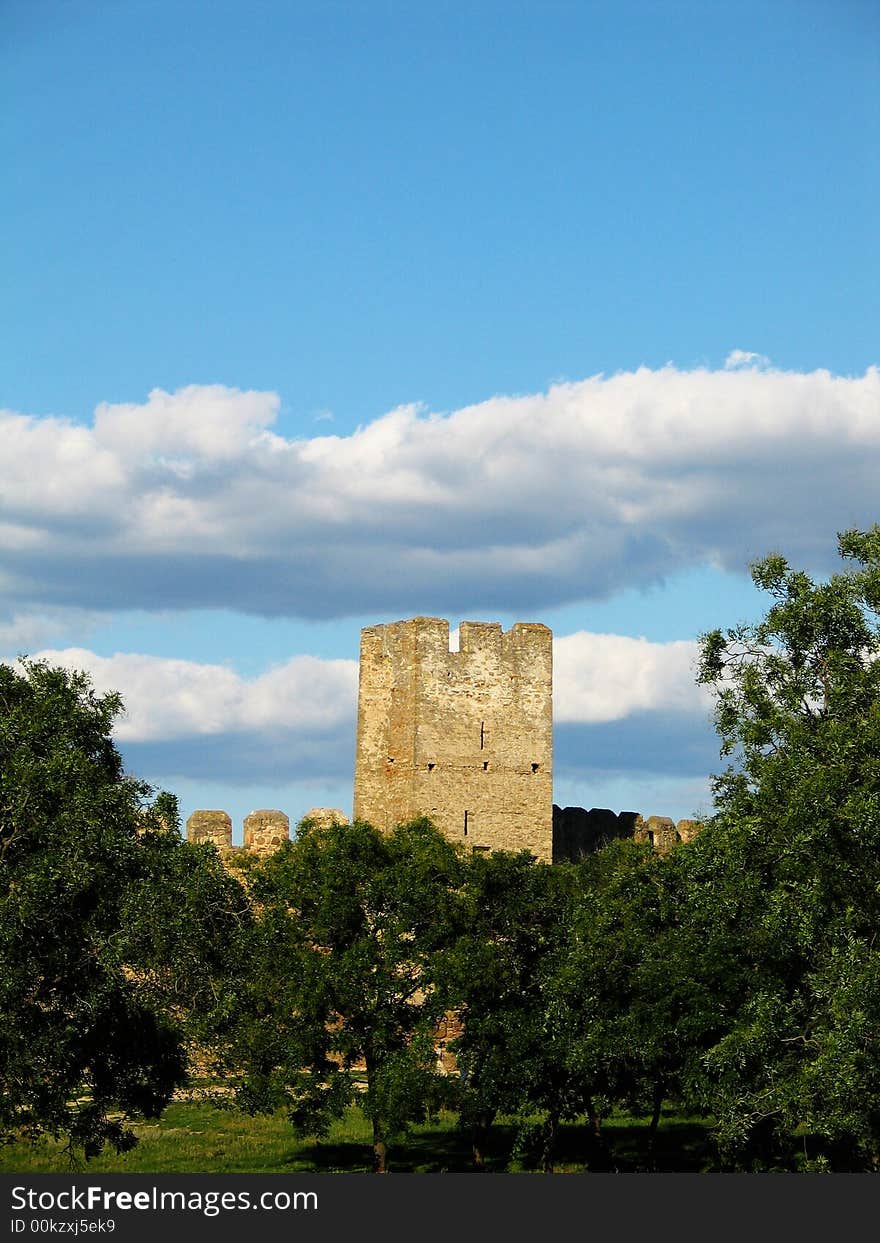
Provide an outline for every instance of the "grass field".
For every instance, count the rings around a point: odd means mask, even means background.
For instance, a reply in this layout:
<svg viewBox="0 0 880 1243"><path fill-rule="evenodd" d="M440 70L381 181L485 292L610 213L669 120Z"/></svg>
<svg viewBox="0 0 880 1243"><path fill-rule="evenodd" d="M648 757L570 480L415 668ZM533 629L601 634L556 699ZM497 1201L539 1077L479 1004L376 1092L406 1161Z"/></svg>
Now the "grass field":
<svg viewBox="0 0 880 1243"><path fill-rule="evenodd" d="M324 1141L297 1140L283 1117L259 1118L197 1102L174 1102L158 1121L137 1124L134 1128L141 1142L125 1155L105 1154L87 1163L89 1173L355 1173L371 1171L370 1127L358 1109L352 1107ZM646 1121L621 1117L611 1119L606 1129L613 1154L612 1167L624 1172L650 1169L695 1172L712 1167L704 1123L669 1115L662 1119L653 1156L649 1153ZM466 1172L472 1170L469 1138L457 1129L455 1115L443 1115L434 1123L417 1127L390 1151L390 1168L396 1172ZM35 1147L23 1142L0 1147L0 1172L67 1172L72 1168L62 1144L46 1141ZM486 1166L490 1172L527 1172L540 1168L536 1153L513 1154L517 1130L511 1125L495 1126ZM558 1172L582 1172L589 1141L586 1125L561 1126L555 1167Z"/></svg>

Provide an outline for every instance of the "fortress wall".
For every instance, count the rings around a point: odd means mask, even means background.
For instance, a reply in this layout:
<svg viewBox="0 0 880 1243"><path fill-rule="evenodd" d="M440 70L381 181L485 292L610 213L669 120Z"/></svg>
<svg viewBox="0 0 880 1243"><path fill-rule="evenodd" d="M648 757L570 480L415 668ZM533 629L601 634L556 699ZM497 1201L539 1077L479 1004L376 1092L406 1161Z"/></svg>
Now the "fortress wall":
<svg viewBox="0 0 880 1243"><path fill-rule="evenodd" d="M290 828L289 817L282 811L275 809L260 809L250 813L243 821L243 850L261 857L271 855L290 839ZM224 852L239 850L232 843L232 821L227 812L219 810L196 810L189 816L186 826L186 840L195 844L209 842ZM347 825L348 819L342 811L329 808L312 808L304 818L326 825L335 822Z"/></svg>
<svg viewBox="0 0 880 1243"><path fill-rule="evenodd" d="M364 628L361 637L353 815L355 820L366 820L385 832L411 818L415 741L415 714L417 671L424 654L444 647L443 626L431 628L431 619L417 619L413 622ZM445 629L445 649L448 650L448 624Z"/></svg>
<svg viewBox="0 0 880 1243"><path fill-rule="evenodd" d="M609 842L623 837L650 843L658 853L667 854L676 843L692 841L702 826L698 820L682 819L676 824L670 817L650 816L646 819L641 814L634 812L615 813L609 809L570 807L563 808L553 805L553 862L575 862L596 851Z"/></svg>
<svg viewBox="0 0 880 1243"><path fill-rule="evenodd" d="M290 834L289 817L284 813L277 810L261 809L250 813L244 820L244 848L263 857L273 853L285 842L289 840Z"/></svg>
<svg viewBox="0 0 880 1243"><path fill-rule="evenodd" d="M682 819L676 823L668 817L652 816L645 818L635 812L614 813L611 809L571 807L562 808L552 804L552 862L576 862L614 839L627 838L648 842L660 853L667 853L675 843L692 841L702 826L698 820ZM289 838L289 818L282 811L262 809L251 813L244 819L244 849L263 858L273 853ZM232 820L223 810L198 810L189 817L186 827L186 840L196 843L208 842L225 852L239 849L232 846ZM340 810L331 808L312 808L304 818L324 826L334 823L347 824L349 819ZM501 842L493 847L497 849L518 849ZM482 843L476 840L476 821L473 844L479 848Z"/></svg>

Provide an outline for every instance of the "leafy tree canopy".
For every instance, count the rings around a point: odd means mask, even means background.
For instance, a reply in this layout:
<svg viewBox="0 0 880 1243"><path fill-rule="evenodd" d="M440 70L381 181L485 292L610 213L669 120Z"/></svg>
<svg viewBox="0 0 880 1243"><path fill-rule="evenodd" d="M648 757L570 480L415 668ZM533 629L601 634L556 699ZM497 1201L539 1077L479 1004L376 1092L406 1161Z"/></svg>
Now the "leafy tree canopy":
<svg viewBox="0 0 880 1243"><path fill-rule="evenodd" d="M720 1140L731 1159L743 1165L789 1164L797 1147L812 1167L874 1168L880 1159L880 954L875 942L880 910L880 528L842 533L838 549L854 566L819 583L774 555L753 566L753 580L773 598L763 621L704 636L700 676L717 694L716 724L731 765L715 781L716 815L687 853L689 926L699 944L701 962L711 963L717 1025L704 1056L703 1104L718 1116Z"/></svg>
<svg viewBox="0 0 880 1243"><path fill-rule="evenodd" d="M221 1003L215 1017L227 1072L238 1075L238 1102L254 1112L284 1108L299 1134L321 1135L353 1098L358 1087L357 1067L363 1067L365 1082L357 1100L372 1122L375 1169L385 1172L389 1143L413 1121L423 1119L450 1086L439 1071L435 1049L436 1025L447 1005L435 973L436 953L449 942L455 924L461 859L455 848L426 820L404 825L385 835L366 823L322 825L304 821L295 840L252 870L251 881L256 923L239 945L240 983Z"/></svg>
<svg viewBox="0 0 880 1243"><path fill-rule="evenodd" d="M223 873L218 860L179 841L175 800L126 775L110 733L122 705L118 694L96 695L86 675L25 660L18 669L0 664L0 1133L65 1136L71 1149L93 1155L108 1141L122 1150L134 1142L128 1118L159 1113L186 1076L183 1019L201 989L211 960L202 953L205 941L221 936L220 926L241 916L240 888Z"/></svg>
<svg viewBox="0 0 880 1243"><path fill-rule="evenodd" d="M552 958L559 949L566 929L566 907L572 888L572 871L539 863L528 853L491 852L474 855L465 869L460 918L456 937L437 964L458 1011L463 1030L452 1046L462 1081L460 1104L462 1124L471 1130L475 1164L482 1168L489 1128L496 1114L531 1115L537 1110L559 1117L564 1084L560 1082L546 1001ZM551 1122L544 1145L551 1150L554 1126Z"/></svg>

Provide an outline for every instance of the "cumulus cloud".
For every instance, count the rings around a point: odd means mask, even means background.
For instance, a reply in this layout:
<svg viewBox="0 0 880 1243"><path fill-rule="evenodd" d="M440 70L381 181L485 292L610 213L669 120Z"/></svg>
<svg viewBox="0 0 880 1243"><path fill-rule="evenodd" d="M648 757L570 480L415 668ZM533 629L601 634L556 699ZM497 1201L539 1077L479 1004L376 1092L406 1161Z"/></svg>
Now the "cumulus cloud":
<svg viewBox="0 0 880 1243"><path fill-rule="evenodd" d="M225 666L122 652L106 658L81 647L59 650L44 650L35 657L66 668L87 671L98 692L120 691L125 704L125 713L116 726L115 737L122 743L247 734L267 737L277 733L324 735L351 724L356 700L358 669L357 661L299 655L250 680Z"/></svg>
<svg viewBox="0 0 880 1243"><path fill-rule="evenodd" d="M618 635L577 632L554 640L554 801L665 814L677 805L688 816L698 804L706 806L707 776L719 768L719 745L711 722L712 696L705 687L696 685L697 644L692 641L655 642ZM690 790L693 797L684 799L683 790Z"/></svg>
<svg viewBox="0 0 880 1243"><path fill-rule="evenodd" d="M775 548L818 569L833 557L833 531L877 520L876 482L880 460L880 371L872 367L861 377L786 372L755 365L760 357L737 349L722 370L647 369L556 385L545 393L492 399L444 415L403 406L348 434L288 440L273 430L280 403L277 395L211 386L152 392L145 404L102 405L89 428L63 419L0 413L5 461L0 483L0 569L9 609L75 606L95 609L225 607L261 614L320 618L365 612L448 613L475 609L532 610L652 583L681 568L706 563L741 571L748 560Z"/></svg>
<svg viewBox="0 0 880 1243"><path fill-rule="evenodd" d="M135 771L213 779L301 779L305 777L350 781L353 768L358 674L357 661L299 655L250 679L225 666L130 653L100 656L82 647L40 651L38 657L67 668L87 670L97 691L119 690L127 708L114 734ZM570 774L586 768L701 773L708 771L708 698L694 683L695 645L690 642L652 643L642 639L580 631L554 640L554 709L557 768Z"/></svg>
<svg viewBox="0 0 880 1243"><path fill-rule="evenodd" d="M74 628L87 631L98 623L99 615L78 609L50 608L37 611L13 611L6 617L0 616L0 651L12 655L27 654ZM4 585L0 575L0 591Z"/></svg>
<svg viewBox="0 0 880 1243"><path fill-rule="evenodd" d="M555 639L554 647L554 718L556 722L605 723L651 711L708 715L712 700L706 688L695 684L697 645L691 641L655 642L618 635L579 632Z"/></svg>

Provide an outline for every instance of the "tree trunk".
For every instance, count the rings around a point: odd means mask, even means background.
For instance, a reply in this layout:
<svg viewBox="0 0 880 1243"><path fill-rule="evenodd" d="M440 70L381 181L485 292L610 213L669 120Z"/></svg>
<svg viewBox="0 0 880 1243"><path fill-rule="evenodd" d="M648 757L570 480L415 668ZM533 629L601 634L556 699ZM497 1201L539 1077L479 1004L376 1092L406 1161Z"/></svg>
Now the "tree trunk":
<svg viewBox="0 0 880 1243"><path fill-rule="evenodd" d="M373 1117L372 1122L373 1156L373 1173L384 1174L388 1173L387 1156L387 1142L383 1125L380 1119ZM373 1086L376 1067L372 1049L368 1047L365 1051L365 1064L368 1093Z"/></svg>
<svg viewBox="0 0 880 1243"><path fill-rule="evenodd" d="M387 1162L387 1143L380 1122L374 1118L372 1123L373 1141L373 1173L384 1174L388 1173Z"/></svg>
<svg viewBox="0 0 880 1243"><path fill-rule="evenodd" d="M610 1172L611 1168L610 1156L602 1129L603 1116L596 1111L592 1100L588 1099L586 1103L587 1114L590 1125L591 1137L591 1142L588 1153L587 1168L595 1172Z"/></svg>
<svg viewBox="0 0 880 1243"><path fill-rule="evenodd" d="M473 1162L476 1169L482 1172L485 1168L485 1158L489 1132L492 1120L492 1114L482 1113L475 1119L472 1131L472 1144Z"/></svg>
<svg viewBox="0 0 880 1243"><path fill-rule="evenodd" d="M557 1135L559 1118L557 1113L549 1113L544 1129L542 1156L542 1169L545 1174L553 1174L553 1157Z"/></svg>
<svg viewBox="0 0 880 1243"><path fill-rule="evenodd" d="M654 1085L653 1096L653 1107L648 1136L648 1146L652 1170L656 1168L656 1162L655 1149L657 1132L661 1113L665 1083L661 1080Z"/></svg>

